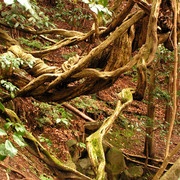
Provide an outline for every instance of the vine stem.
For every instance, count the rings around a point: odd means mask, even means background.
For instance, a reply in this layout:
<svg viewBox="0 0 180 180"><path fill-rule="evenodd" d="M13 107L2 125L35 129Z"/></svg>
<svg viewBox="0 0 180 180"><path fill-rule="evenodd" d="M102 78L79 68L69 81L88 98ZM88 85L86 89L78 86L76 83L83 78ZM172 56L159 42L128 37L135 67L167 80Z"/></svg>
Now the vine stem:
<svg viewBox="0 0 180 180"><path fill-rule="evenodd" d="M167 157L169 153L170 143L170 141L173 129L175 119L177 110L177 73L178 63L178 59L177 42L177 4L176 0L174 0L172 1L174 8L174 65L173 82L173 93L172 97L173 103L172 115L169 128L168 135L167 134L166 148L165 157Z"/></svg>

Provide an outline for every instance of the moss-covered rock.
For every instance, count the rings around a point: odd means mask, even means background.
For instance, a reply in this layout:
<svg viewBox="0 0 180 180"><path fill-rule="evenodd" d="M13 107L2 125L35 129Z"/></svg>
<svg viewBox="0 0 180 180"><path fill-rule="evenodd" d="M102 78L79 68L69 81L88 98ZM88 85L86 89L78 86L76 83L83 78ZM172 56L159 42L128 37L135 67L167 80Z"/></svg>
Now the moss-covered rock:
<svg viewBox="0 0 180 180"><path fill-rule="evenodd" d="M143 173L143 170L141 166L131 166L133 167L129 167L128 170L124 171L125 172L121 175L120 180L127 180L136 179L142 177Z"/></svg>
<svg viewBox="0 0 180 180"><path fill-rule="evenodd" d="M118 178L121 173L126 169L126 166L123 154L122 153L120 150L114 147L110 148L106 155L106 167L108 174L108 179L120 179Z"/></svg>

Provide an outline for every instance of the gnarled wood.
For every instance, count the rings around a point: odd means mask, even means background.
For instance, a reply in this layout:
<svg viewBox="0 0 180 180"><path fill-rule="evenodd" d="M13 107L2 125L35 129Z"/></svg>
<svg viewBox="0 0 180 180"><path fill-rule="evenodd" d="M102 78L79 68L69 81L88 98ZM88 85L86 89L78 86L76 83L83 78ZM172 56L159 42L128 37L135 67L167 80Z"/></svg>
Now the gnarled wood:
<svg viewBox="0 0 180 180"><path fill-rule="evenodd" d="M88 152L93 168L96 175L96 179L98 180L102 180L105 179L105 166L106 162L105 161L105 157L102 142L104 136L110 129L112 125L115 120L119 115L125 107L126 107L132 102L133 98L132 94L131 89L123 89L121 93L118 94L119 100L118 100L116 108L112 115L104 121L102 125L96 132L92 134L86 139L87 143L87 148Z"/></svg>

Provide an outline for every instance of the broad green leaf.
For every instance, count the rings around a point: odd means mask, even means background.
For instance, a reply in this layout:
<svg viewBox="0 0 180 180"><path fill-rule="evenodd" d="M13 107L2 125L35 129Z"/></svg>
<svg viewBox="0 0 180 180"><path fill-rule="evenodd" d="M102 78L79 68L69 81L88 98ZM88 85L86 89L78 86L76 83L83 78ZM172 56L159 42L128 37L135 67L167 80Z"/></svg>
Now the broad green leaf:
<svg viewBox="0 0 180 180"><path fill-rule="evenodd" d="M16 155L18 151L13 145L11 142L12 141L6 140L5 144L5 148L7 151L8 155L12 158Z"/></svg>
<svg viewBox="0 0 180 180"><path fill-rule="evenodd" d="M56 121L57 124L61 122L61 119L59 118L57 118Z"/></svg>
<svg viewBox="0 0 180 180"><path fill-rule="evenodd" d="M69 122L66 118L62 118L61 120L62 124L63 122L66 126L71 124Z"/></svg>
<svg viewBox="0 0 180 180"><path fill-rule="evenodd" d="M14 28L17 28L18 27L20 23L19 22L15 22L17 23L14 25Z"/></svg>
<svg viewBox="0 0 180 180"><path fill-rule="evenodd" d="M4 0L4 2L6 5L10 5L14 3L14 0Z"/></svg>
<svg viewBox="0 0 180 180"><path fill-rule="evenodd" d="M8 13L6 12L2 12L1 15L4 16Z"/></svg>
<svg viewBox="0 0 180 180"><path fill-rule="evenodd" d="M0 108L2 111L3 113L5 110L5 109L4 105L0 102Z"/></svg>
<svg viewBox="0 0 180 180"><path fill-rule="evenodd" d="M8 122L4 124L4 125L5 130L9 130L7 129L12 125L14 124L12 122Z"/></svg>
<svg viewBox="0 0 180 180"><path fill-rule="evenodd" d="M10 94L12 99L16 98L15 97L15 95L12 91Z"/></svg>
<svg viewBox="0 0 180 180"><path fill-rule="evenodd" d="M6 150L5 145L3 142L1 145L0 143L0 161L3 161L7 156L8 155Z"/></svg>
<svg viewBox="0 0 180 180"><path fill-rule="evenodd" d="M25 147L26 145L23 138L22 137L22 136L14 134L13 133L13 138L16 143L21 147Z"/></svg>
<svg viewBox="0 0 180 180"><path fill-rule="evenodd" d="M87 4L90 3L89 0L82 0L83 2Z"/></svg>
<svg viewBox="0 0 180 180"><path fill-rule="evenodd" d="M3 136L8 134L2 129L0 129L0 136Z"/></svg>
<svg viewBox="0 0 180 180"><path fill-rule="evenodd" d="M23 127L24 126L18 123L16 123L15 126L15 128L18 134L20 135L24 135L26 131L27 130Z"/></svg>

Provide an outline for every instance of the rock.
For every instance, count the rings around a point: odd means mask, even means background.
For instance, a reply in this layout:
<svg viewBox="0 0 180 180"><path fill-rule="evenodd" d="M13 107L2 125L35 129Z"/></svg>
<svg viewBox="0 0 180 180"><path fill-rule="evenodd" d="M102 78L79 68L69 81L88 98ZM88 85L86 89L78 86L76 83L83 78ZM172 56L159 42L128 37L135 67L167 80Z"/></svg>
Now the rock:
<svg viewBox="0 0 180 180"><path fill-rule="evenodd" d="M132 166L134 167L130 167L128 170L128 171L131 175L132 178L137 178L142 176L143 174L143 170L141 166Z"/></svg>
<svg viewBox="0 0 180 180"><path fill-rule="evenodd" d="M118 179L119 175L126 169L126 166L123 154L122 153L120 150L114 147L113 147L107 152L106 157L106 167L108 174L108 179L114 179L112 180Z"/></svg>
<svg viewBox="0 0 180 180"><path fill-rule="evenodd" d="M91 169L87 170L86 171L86 175L92 178L96 177L95 176L94 171Z"/></svg>
<svg viewBox="0 0 180 180"><path fill-rule="evenodd" d="M75 162L79 159L79 153L80 155L79 150L77 147L77 141L75 140L68 140L66 143L67 147L68 145L70 156L71 154L72 161Z"/></svg>
<svg viewBox="0 0 180 180"><path fill-rule="evenodd" d="M142 177L143 173L143 170L141 166L133 166L129 168L127 169L129 170L127 170L122 174L120 179L118 180L129 180L138 178Z"/></svg>
<svg viewBox="0 0 180 180"><path fill-rule="evenodd" d="M95 179L95 175L93 170L92 169L91 163L89 158L82 158L84 159L80 159L78 160L76 166L77 164L77 170L84 174L93 179Z"/></svg>
<svg viewBox="0 0 180 180"><path fill-rule="evenodd" d="M83 159L79 159L78 163L81 168L84 169L89 169L91 167L91 163L89 158L85 158Z"/></svg>
<svg viewBox="0 0 180 180"><path fill-rule="evenodd" d="M74 169L76 169L76 166L74 162L70 159L68 159L65 163L66 165Z"/></svg>
<svg viewBox="0 0 180 180"><path fill-rule="evenodd" d="M72 139L73 140L68 140L66 143L66 144L68 147L69 148L77 144L77 141Z"/></svg>

